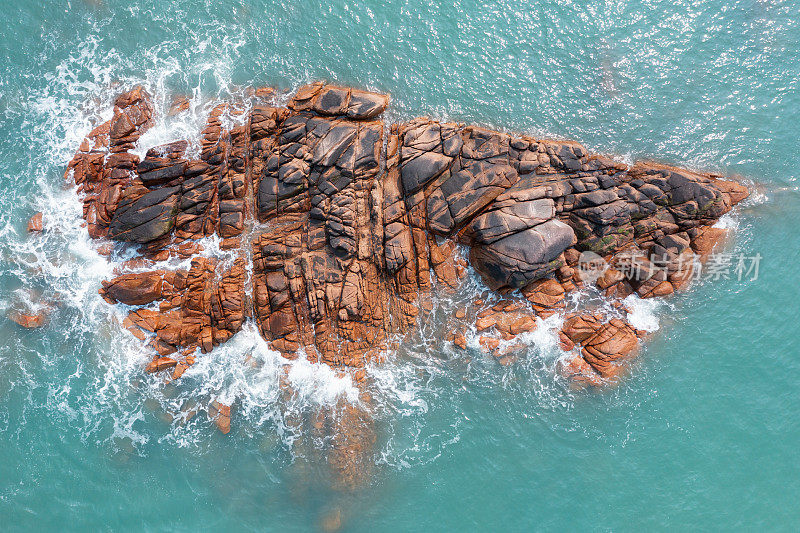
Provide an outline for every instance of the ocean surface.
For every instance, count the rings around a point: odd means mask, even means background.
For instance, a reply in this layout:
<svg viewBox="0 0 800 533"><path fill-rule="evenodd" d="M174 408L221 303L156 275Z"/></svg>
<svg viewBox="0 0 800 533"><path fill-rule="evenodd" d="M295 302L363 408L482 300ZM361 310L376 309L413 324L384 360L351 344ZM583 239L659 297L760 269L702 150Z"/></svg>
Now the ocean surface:
<svg viewBox="0 0 800 533"><path fill-rule="evenodd" d="M146 530L151 531L314 531L337 516L344 531L797 530L800 526L800 282L800 0L785 0L397 1L52 1L4 0L0 44L0 531ZM329 490L319 479L313 458L298 456L285 419L355 395L352 384L322 367L299 362L289 374L300 395L287 405L279 393L280 358L265 347L251 326L198 362L174 387L141 372L150 355L119 325L124 312L105 304L96 291L116 266L97 254L81 223L81 204L61 176L76 147L93 126L108 118L115 95L140 82L154 95L162 121L141 142L148 145L198 135L210 107L252 85L289 90L316 79L392 93L389 121L425 115L542 136L577 139L594 151L616 155L627 161L647 158L738 177L753 186L753 196L720 223L735 230L726 252L762 257L758 278L708 280L665 303L635 302L637 319L654 332L629 378L612 390L573 391L552 372L559 355L552 320L530 336L526 357L506 368L475 351L456 353L423 336L372 371L378 436L370 485L350 494ZM202 413L185 423L174 415L214 396L234 403L233 430L223 437ZM13 308L57 300L58 304L45 328L27 331L5 317ZM190 112L171 120L162 117L177 94L192 98ZM49 229L43 236L27 236L25 222L40 210ZM263 363L257 371L242 362L246 353Z"/></svg>

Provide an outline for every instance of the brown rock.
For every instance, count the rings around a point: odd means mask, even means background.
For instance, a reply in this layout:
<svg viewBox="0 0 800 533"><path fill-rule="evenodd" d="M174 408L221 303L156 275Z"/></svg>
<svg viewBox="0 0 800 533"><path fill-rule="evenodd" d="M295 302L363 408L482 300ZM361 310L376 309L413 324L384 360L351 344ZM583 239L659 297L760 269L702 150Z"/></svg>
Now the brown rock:
<svg viewBox="0 0 800 533"><path fill-rule="evenodd" d="M13 310L8 313L8 318L23 327L30 329L40 328L46 324L48 317L48 313L46 309L43 309L34 313L28 314Z"/></svg>
<svg viewBox="0 0 800 533"><path fill-rule="evenodd" d="M634 330L626 323L618 319L613 319L598 330L596 334L584 342L584 347L581 353L584 359L601 375L605 378L617 376L621 368L619 360L630 355L638 347L638 339Z"/></svg>
<svg viewBox="0 0 800 533"><path fill-rule="evenodd" d="M483 351L488 353L493 352L497 350L500 344L500 340L499 339L483 336L479 337L479 343Z"/></svg>
<svg viewBox="0 0 800 533"><path fill-rule="evenodd" d="M535 281L523 288L521 292L531 303L534 309L538 312L563 308L564 304L565 291L561 284L554 279L549 278Z"/></svg>
<svg viewBox="0 0 800 533"><path fill-rule="evenodd" d="M179 379L185 372L189 367L189 365L185 363L177 363L173 372L172 377L173 380Z"/></svg>
<svg viewBox="0 0 800 533"><path fill-rule="evenodd" d="M578 355L574 355L565 360L559 361L557 368L559 374L575 383L585 385L589 385L597 387L603 385L603 379L601 375L596 372L592 366L588 364L584 358Z"/></svg>
<svg viewBox="0 0 800 533"><path fill-rule="evenodd" d="M620 267L606 271L597 283L609 298L621 298L636 291L643 296L663 296L684 285L692 274L678 262L693 250L706 258L720 234L709 226L748 193L741 185L709 175L648 162L630 166L590 153L577 142L544 140L422 118L390 125L378 119L389 103L388 95L314 82L298 90L286 107L273 107L271 88L255 89L252 109L223 103L213 109L202 132L200 156L193 160L185 140L148 148L143 159L132 151L152 123L154 111L148 94L139 86L118 97L110 120L90 133L69 164L66 176L74 181L84 200L84 216L90 236L134 243L142 257L122 266L121 275L104 283L100 293L109 301L150 308L133 310L124 325L162 357L180 352L186 362L175 362L173 376L179 378L197 348L206 353L232 337L251 316L264 339L289 359L302 348L311 360L358 371L393 345L393 340L435 313L433 292L454 292L467 269L466 255L487 284L503 295L493 307L478 311L476 327L508 341L536 327L534 312L542 318L565 308L565 293L582 285L575 268L586 250L608 259L630 248L641 252L642 274L623 280ZM566 318L561 339L564 348L580 344L594 372L605 372L628 352L632 329L583 313ZM222 260L202 256L199 239L214 236L224 253ZM153 262L191 258L188 270L154 270ZM481 336L482 348L496 351L500 339ZM495 299L488 291L475 301L476 310ZM666 273L655 268L657 255L668 260ZM467 346L462 332L448 337L458 346ZM467 312L458 308L453 318L465 321Z"/></svg>
<svg viewBox="0 0 800 533"><path fill-rule="evenodd" d="M145 369L147 373L154 373L162 371L170 368L174 368L177 366L178 362L174 359L167 357L157 357L150 362Z"/></svg>
<svg viewBox="0 0 800 533"><path fill-rule="evenodd" d="M563 331L559 331L559 346L561 350L566 352L570 351L575 348L575 344Z"/></svg>
<svg viewBox="0 0 800 533"><path fill-rule="evenodd" d="M727 234L727 230L720 228L706 227L699 230L697 236L692 240L691 245L692 249L699 257L701 263L705 263L718 245L723 242Z"/></svg>
<svg viewBox="0 0 800 533"><path fill-rule="evenodd" d="M149 272L126 274L113 279L109 282L104 281L102 285L101 294L113 300L129 305L144 305L161 298L162 292L162 283L164 271Z"/></svg>
<svg viewBox="0 0 800 533"><path fill-rule="evenodd" d="M575 344L581 344L595 334L599 330L601 326L597 316L585 314L583 315L572 315L566 319L562 327L562 333Z"/></svg>
<svg viewBox="0 0 800 533"><path fill-rule="evenodd" d="M30 233L39 232L43 231L43 214L40 212L38 212L32 216L29 221L27 225L27 231Z"/></svg>
<svg viewBox="0 0 800 533"><path fill-rule="evenodd" d="M629 248L641 251L644 275L622 280L617 271L607 271L597 285L612 299L637 292L658 297L682 286L691 274L675 262L693 250L706 258L718 239L709 226L747 194L746 188L714 176L646 162L629 166L589 152L577 142L544 140L422 118L392 125L379 118L389 103L388 95L314 82L299 89L285 107L277 107L268 88L248 92L250 108L224 102L213 109L201 134L199 157L189 153L186 140L148 148L143 159L133 151L153 121L154 109L146 92L139 86L117 97L111 119L91 132L77 150L64 175L78 186L89 236L127 242L118 249L136 248L142 257L121 266L120 276L104 283L100 293L110 302L134 306L123 325L157 353L148 371L170 369L177 380L194 361L198 349L204 353L229 340L250 317L268 344L291 360L301 353L363 383L366 363L378 360L419 322L431 320L438 311L435 295L455 292L468 267L465 257L497 295L487 291L474 301L479 331L493 331L478 340L482 350L495 354L502 365L516 361L515 353L497 353L502 340L515 352L514 337L536 327L535 317L562 311L566 292L584 285L575 268L584 252L595 252L607 260ZM582 351L560 367L577 382L598 385L614 378L638 345L638 332L622 321L583 313L567 317L560 338L562 349ZM349 404L320 410L305 426L317 442L331 443L326 458L337 487L351 488L364 481L374 463L375 430L366 410ZM213 401L207 413L224 434L230 431L230 407ZM209 237L225 252L217 259L202 255L199 240ZM467 347L462 330L446 336L455 346ZM155 270L154 262L169 261L190 266ZM658 255L669 262L666 273L652 268ZM459 308L452 318L464 321L468 313ZM189 107L186 99L173 109Z"/></svg>
<svg viewBox="0 0 800 533"><path fill-rule="evenodd" d="M209 416L220 431L224 434L229 434L231 427L231 407L214 400L211 403L208 409Z"/></svg>
<svg viewBox="0 0 800 533"><path fill-rule="evenodd" d="M167 116L173 116L177 115L190 108L190 100L184 96L176 96L173 100L167 113Z"/></svg>
<svg viewBox="0 0 800 533"><path fill-rule="evenodd" d="M619 271L613 268L609 268L603 272L603 273L596 281L598 288L604 290L624 280L625 276Z"/></svg>

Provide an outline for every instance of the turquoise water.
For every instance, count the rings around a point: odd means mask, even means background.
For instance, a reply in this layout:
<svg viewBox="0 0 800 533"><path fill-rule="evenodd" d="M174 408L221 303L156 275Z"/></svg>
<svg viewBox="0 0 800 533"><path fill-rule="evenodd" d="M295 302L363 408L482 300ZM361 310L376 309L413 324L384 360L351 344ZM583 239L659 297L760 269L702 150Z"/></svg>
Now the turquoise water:
<svg viewBox="0 0 800 533"><path fill-rule="evenodd" d="M800 1L733 0L488 2L412 0L379 2L155 2L80 1L35 3L7 0L0 36L0 428L0 530L309 530L339 508L347 531L737 529L796 530L800 524L800 392L800 343L797 339L800 178ZM163 113L174 95L192 96L190 116L161 123L146 139L153 144L200 132L207 109L249 85L271 85L287 90L317 78L392 93L391 120L423 114L540 135L575 138L593 150L632 159L649 158L742 177L756 184L757 194L723 222L737 231L728 251L763 256L758 280L707 282L659 307L642 306L642 316L660 327L638 361L632 377L615 390L574 392L552 375L558 352L545 328L532 339L527 358L505 369L479 355L413 346L374 372L379 436L372 484L352 494L327 490L313 458L297 456L284 420L288 413L307 412L353 390L321 368L301 365L293 371L304 397L288 406L278 396L278 362L249 330L203 360L173 390L140 373L148 356L116 323L122 317L95 293L115 267L94 252L80 223L80 205L62 179L63 168L84 135L107 114L115 94L136 82L147 85ZM222 437L202 414L183 424L168 417L192 397L212 394L235 401L232 433ZM25 331L3 316L21 300L60 300L45 329ZM52 230L40 238L27 237L24 223L38 210ZM251 350L266 363L258 373L242 368L241 355Z"/></svg>

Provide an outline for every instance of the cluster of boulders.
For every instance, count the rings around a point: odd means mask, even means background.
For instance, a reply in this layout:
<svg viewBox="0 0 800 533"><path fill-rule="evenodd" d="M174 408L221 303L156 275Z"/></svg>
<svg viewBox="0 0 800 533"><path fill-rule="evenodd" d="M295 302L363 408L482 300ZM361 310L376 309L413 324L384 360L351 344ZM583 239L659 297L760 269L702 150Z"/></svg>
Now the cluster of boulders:
<svg viewBox="0 0 800 533"><path fill-rule="evenodd" d="M186 139L148 148L142 160L133 151L156 115L147 93L137 87L117 98L112 119L90 133L68 166L66 177L78 186L90 236L104 240L100 252L112 253L111 241L137 246L141 256L122 264L116 278L104 282L100 292L107 301L131 306L123 325L154 350L146 371L179 379L200 357L238 332L249 318L273 348L291 360L300 354L364 381L367 362L379 360L434 307L432 294L457 292L471 264L490 289L450 315L443 338L456 349L479 348L503 364L513 364L525 346L524 336L540 326L538 319L565 314L559 342L566 354L557 369L574 384L599 386L617 380L646 333L628 324L622 299L635 293L644 298L666 296L689 285L698 259L704 261L726 232L711 225L748 194L746 187L719 177L651 163L624 164L589 152L576 142L549 141L423 118L388 126L380 118L390 101L387 95L317 83L302 87L283 108L273 103L273 90L254 90L248 102L221 104L210 113L195 160ZM366 477L375 433L365 410L349 404L310 420L293 421L331 444L327 459L341 486L355 486ZM567 295L586 285L595 285L619 310L572 309ZM223 434L231 430L231 406L213 400L205 410ZM37 317L18 316L22 325L36 325ZM169 113L182 113L190 105L179 101ZM42 231L39 215L30 222L30 231ZM203 253L211 241L225 253Z"/></svg>
<svg viewBox="0 0 800 533"><path fill-rule="evenodd" d="M746 187L719 177L651 163L624 164L589 152L578 143L544 140L421 118L387 127L379 118L389 103L387 95L317 83L301 88L284 108L270 104L271 91L256 91L251 106L221 104L212 111L202 136L199 160L188 157L185 139L150 148L142 160L132 151L140 137L153 124L154 111L146 91L137 87L117 98L112 119L89 134L66 171L81 192L90 236L139 244L143 259L132 263L135 269L105 283L100 291L107 300L133 306L125 325L153 347L155 355L147 371L171 370L177 379L201 352L228 340L250 316L271 345L290 359L302 351L309 359L347 370L363 380L365 362L375 359L431 309L431 291L456 291L470 263L494 293L468 310L457 311L451 341L466 348L467 325L476 327L482 347L505 358L515 337L536 328L536 319L564 309L565 295L587 283L580 264L589 251L609 266L593 282L610 298L665 296L688 285L696 256L705 257L723 233L710 225L748 194ZM641 334L624 322L624 313L606 320L589 313L566 319L561 344L575 355L564 371L582 382L598 384L618 374L618 361L634 352ZM236 259L200 258L200 238L217 235L222 249L235 251ZM146 269L146 264L172 257L193 258L189 270Z"/></svg>
<svg viewBox="0 0 800 533"><path fill-rule="evenodd" d="M537 139L423 118L388 126L380 118L390 101L387 95L317 83L300 88L284 108L275 104L272 89L253 90L248 102L221 104L210 113L196 159L186 139L148 148L142 160L133 150L156 116L148 94L138 86L117 98L112 118L87 135L65 174L78 187L90 236L104 240L98 251L112 253L111 241L137 245L140 256L121 265L118 277L104 282L100 292L107 301L131 306L123 325L154 350L146 371L178 379L205 353L229 339L250 319L273 348L291 360L301 354L313 362L322 362L363 382L366 363L378 360L434 308L432 295L457 291L471 265L490 289L450 315L443 338L457 349L477 348L493 355L500 364L512 364L525 347L524 336L539 327L538 319L562 314L560 373L579 385L602 385L616 380L646 334L627 323L622 299L634 293L644 298L666 296L689 285L697 260L704 261L726 232L711 225L748 194L746 187L719 177L651 163L624 164L589 152L578 143ZM365 411L350 404L296 425L310 424L308 435L324 436L333 444L327 459L341 485L352 486L364 480L376 434ZM616 304L618 312L568 308L569 293L592 283ZM231 406L213 400L205 410L223 434L231 430ZM189 101L179 101L168 112L175 115L189 109ZM224 253L204 253L208 236ZM29 231L42 231L41 214L30 221ZM18 316L22 325L37 325L36 316Z"/></svg>

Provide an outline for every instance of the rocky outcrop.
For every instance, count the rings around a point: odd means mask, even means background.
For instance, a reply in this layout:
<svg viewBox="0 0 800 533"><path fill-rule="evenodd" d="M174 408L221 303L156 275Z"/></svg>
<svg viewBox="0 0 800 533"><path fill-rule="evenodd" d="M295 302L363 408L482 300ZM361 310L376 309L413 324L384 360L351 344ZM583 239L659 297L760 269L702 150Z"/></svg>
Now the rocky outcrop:
<svg viewBox="0 0 800 533"><path fill-rule="evenodd" d="M228 340L251 318L270 345L290 360L300 354L365 380L365 363L378 359L432 309L432 294L456 291L471 264L491 291L450 317L448 339L460 349L467 349L470 327L478 333L477 345L503 364L512 364L522 346L518 337L538 328L537 319L566 311L569 293L590 283L617 301L635 292L644 298L666 296L689 285L695 259L704 260L724 235L710 225L748 195L745 187L717 176L646 162L629 165L589 152L578 143L538 139L423 118L390 125L379 119L390 101L387 95L317 83L299 89L284 108L270 104L271 90L254 91L252 105L220 104L210 114L200 142L199 157L191 157L186 139L149 148L142 160L131 151L153 122L154 111L143 88L135 88L116 99L113 118L90 133L67 168L67 177L78 186L90 235L139 246L141 258L125 264L118 277L104 282L100 292L107 301L132 307L123 325L154 349L147 372L169 372L178 380L199 355ZM605 317L584 311L566 318L561 336L562 373L578 383L599 385L615 380L638 348L641 335L624 320L624 312ZM363 449L373 436L333 432L343 449ZM230 429L230 405L211 406L208 414L225 433ZM581 275L587 259L609 267L592 279ZM332 456L336 469L352 471L347 451ZM164 267L169 258L192 259L181 268ZM200 253L215 242L225 254Z"/></svg>
<svg viewBox="0 0 800 533"><path fill-rule="evenodd" d="M264 104L265 91L246 114L242 106L222 103L211 112L202 136L199 160L187 157L187 140L149 148L141 162L131 151L153 121L153 109L143 88L135 88L116 99L113 118L90 133L69 165L68 174L82 193L90 235L139 244L146 258L190 257L202 248L194 241L213 235L239 258L194 257L188 270L136 270L103 283L102 294L109 301L134 306L125 325L150 342L159 356L209 350L234 335L247 317L253 317L265 339L290 359L302 350L309 359L342 368L359 368L382 353L393 335L406 333L428 307L431 290L456 290L469 261L490 288L505 294L518 289L529 320L561 311L566 293L583 284L577 269L581 252L597 253L612 265L596 282L610 298L636 293L643 297L664 296L689 283L692 257L707 255L719 237L717 229L707 227L748 194L743 186L716 176L650 163L624 164L589 152L577 143L544 140L422 118L388 126L378 119L389 103L386 95L317 83L301 88L284 108ZM582 355L600 374L611 343L588 343ZM518 329L503 320L495 321L508 336ZM623 333L606 327L603 334L615 338ZM629 334L618 348L628 347Z"/></svg>
<svg viewBox="0 0 800 533"><path fill-rule="evenodd" d="M616 379L624 368L625 361L635 355L639 345L639 336L643 334L638 332L626 322L618 318L612 318L606 322L601 314L577 314L567 318L561 331L562 347L570 351L576 346L581 348L579 353L567 358L562 365L562 373L577 381L592 384L601 384L603 380Z"/></svg>

